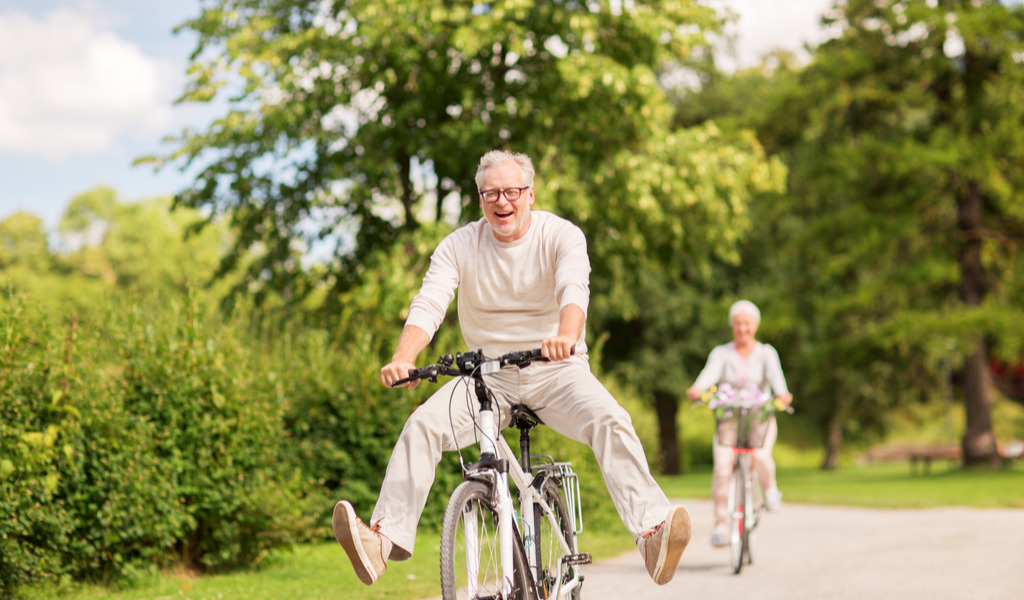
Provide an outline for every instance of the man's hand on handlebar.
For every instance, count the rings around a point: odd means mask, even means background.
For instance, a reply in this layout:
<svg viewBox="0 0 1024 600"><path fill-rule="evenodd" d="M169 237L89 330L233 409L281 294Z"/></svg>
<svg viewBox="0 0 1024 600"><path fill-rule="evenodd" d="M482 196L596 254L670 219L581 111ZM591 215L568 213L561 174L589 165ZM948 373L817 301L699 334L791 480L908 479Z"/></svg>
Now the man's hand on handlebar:
<svg viewBox="0 0 1024 600"><path fill-rule="evenodd" d="M386 387L392 387L393 382L405 378L409 375L409 371L416 368L414 364L401 361L392 361L381 368L380 375L381 383ZM413 389L419 384L419 380L412 380L396 387L403 387L409 389Z"/></svg>
<svg viewBox="0 0 1024 600"><path fill-rule="evenodd" d="M552 361L558 361L567 359L574 354L575 346L577 338L570 339L568 336L557 336L543 341L541 347L542 355Z"/></svg>

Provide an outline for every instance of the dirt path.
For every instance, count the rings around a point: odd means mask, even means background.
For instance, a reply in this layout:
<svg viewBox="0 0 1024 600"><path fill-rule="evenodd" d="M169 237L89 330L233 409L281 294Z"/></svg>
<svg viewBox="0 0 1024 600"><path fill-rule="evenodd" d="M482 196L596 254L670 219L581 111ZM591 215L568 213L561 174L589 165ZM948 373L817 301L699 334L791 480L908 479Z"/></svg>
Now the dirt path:
<svg viewBox="0 0 1024 600"><path fill-rule="evenodd" d="M1024 510L985 510L958 508L919 510L886 510L809 506L786 504L781 512L768 515L760 526L755 562L736 577L730 570L727 550L710 548L711 512L709 501L683 500L694 521L694 536L671 583L658 587L648 577L637 552L585 567L586 580L581 595L586 600L649 600L695 598L758 600L771 599L891 599L934 600L976 598L995 600L1024 599Z"/></svg>

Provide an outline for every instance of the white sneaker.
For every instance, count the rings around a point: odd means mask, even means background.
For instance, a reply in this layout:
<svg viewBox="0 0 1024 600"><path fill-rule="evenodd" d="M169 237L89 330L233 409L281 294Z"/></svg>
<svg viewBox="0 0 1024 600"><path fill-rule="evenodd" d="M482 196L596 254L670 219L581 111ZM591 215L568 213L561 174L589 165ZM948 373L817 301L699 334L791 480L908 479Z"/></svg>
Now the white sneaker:
<svg viewBox="0 0 1024 600"><path fill-rule="evenodd" d="M729 534L728 527L724 524L716 524L713 529L710 540L711 545L714 547L723 547L729 545Z"/></svg>
<svg viewBox="0 0 1024 600"><path fill-rule="evenodd" d="M368 586L373 583L385 572L387 559L393 546L391 541L379 533L379 522L372 527L368 527L359 519L350 503L343 500L338 502L334 510L332 524L335 537L344 549L354 568L359 579Z"/></svg>
<svg viewBox="0 0 1024 600"><path fill-rule="evenodd" d="M773 488L765 492L765 505L768 511L773 512L780 511L782 504L782 493L777 488Z"/></svg>
<svg viewBox="0 0 1024 600"><path fill-rule="evenodd" d="M652 579L659 585L663 585L669 582L673 577L680 559L690 539L692 533L691 520L689 514L683 506L674 506L670 509L665 522L643 533L638 541L638 549L644 558L646 567Z"/></svg>

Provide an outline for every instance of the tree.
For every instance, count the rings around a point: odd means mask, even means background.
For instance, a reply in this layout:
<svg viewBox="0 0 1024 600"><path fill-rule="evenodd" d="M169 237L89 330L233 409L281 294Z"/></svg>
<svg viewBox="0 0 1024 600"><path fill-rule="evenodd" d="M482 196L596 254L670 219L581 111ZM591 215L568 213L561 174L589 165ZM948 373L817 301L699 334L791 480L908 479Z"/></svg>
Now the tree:
<svg viewBox="0 0 1024 600"><path fill-rule="evenodd" d="M942 383L938 369L944 359L960 358L967 420L962 446L967 464L998 461L989 406L988 365L993 344L1005 358L1021 355L1022 339L1011 325L1024 317L1012 291L1019 290L1019 267L1012 258L1024 234L1024 209L1016 191L1024 181L1024 148L1017 134L1024 118L1019 98L1024 91L1021 32L1022 9L988 1L938 3L850 0L825 21L842 32L815 50L811 64L792 76L776 74L765 117L753 123L769 152L780 152L790 169L789 193L779 199L750 257L774 274L776 294L789 296L804 396L816 398L815 414L827 431L827 466L834 466L843 433L881 427L884 412L911 399L928 397ZM950 341L955 341L959 357L947 356Z"/></svg>
<svg viewBox="0 0 1024 600"><path fill-rule="evenodd" d="M224 267L231 267L243 252L255 251L248 284L308 291L300 256L311 251L327 265L316 277L333 289L324 296L329 303L353 283L358 264L369 254L396 243L402 231L413 231L422 219L457 221L477 216L473 176L479 156L495 146L529 152L550 172L575 164L568 190L576 190L598 170L614 171L613 156L651 143L648 121L662 121L667 114L657 76L660 68L683 60L714 22L714 12L690 0L661 0L629 3L508 0L496 3L430 0L401 1L217 0L181 27L200 34L183 102L203 102L226 95L234 108L204 132L187 131L172 141L178 148L163 158L144 158L154 164L200 165L202 169L193 185L176 196L175 204L204 210L211 219L226 213L240 236Z"/></svg>
<svg viewBox="0 0 1024 600"><path fill-rule="evenodd" d="M632 167L617 169L622 182L596 180L588 208L601 218L578 217L588 234L595 273L592 283L591 321L597 330L609 329L605 363L649 399L657 415L662 472L673 474L682 472L677 427L679 404L700 367L688 369L683 365L703 363L724 310L713 311L720 298L734 291L733 279L722 276L739 262L739 246L751 227L748 205L755 195L784 189L785 168L777 161L768 159L750 131L725 135L712 123L665 133L671 142L657 146L659 156L623 156ZM601 193L603 185L614 193Z"/></svg>
<svg viewBox="0 0 1024 600"><path fill-rule="evenodd" d="M88 277L101 280L110 286L137 292L185 294L191 287L212 284L219 260L232 244L232 238L223 226L214 225L197 234L189 234L190 226L201 219L195 211L188 210L170 211L171 198L158 198L137 202L122 202L113 189L100 186L77 196L72 200L62 217L58 228L63 240L63 261L67 267Z"/></svg>
<svg viewBox="0 0 1024 600"><path fill-rule="evenodd" d="M47 239L42 220L36 216L23 212L16 212L0 223L0 271L17 267L33 271L45 271L51 267L51 260L49 252Z"/></svg>

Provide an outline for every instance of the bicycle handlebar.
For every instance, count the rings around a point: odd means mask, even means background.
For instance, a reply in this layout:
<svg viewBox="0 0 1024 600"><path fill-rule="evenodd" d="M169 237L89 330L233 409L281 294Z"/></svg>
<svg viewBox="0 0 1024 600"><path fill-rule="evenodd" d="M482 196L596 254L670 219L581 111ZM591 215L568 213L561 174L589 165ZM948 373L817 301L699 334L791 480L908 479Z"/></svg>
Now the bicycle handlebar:
<svg viewBox="0 0 1024 600"><path fill-rule="evenodd" d="M436 383L438 376L472 376L478 369L481 375L486 375L494 373L506 366L514 365L523 368L534 362L549 362L549 358L543 356L540 347L532 350L510 352L493 359L486 359L482 350L457 353L454 357L449 353L438 358L436 363L420 368L410 369L408 376L392 383L390 387L396 387L412 381L426 379ZM571 354L575 354L575 348L571 348Z"/></svg>

